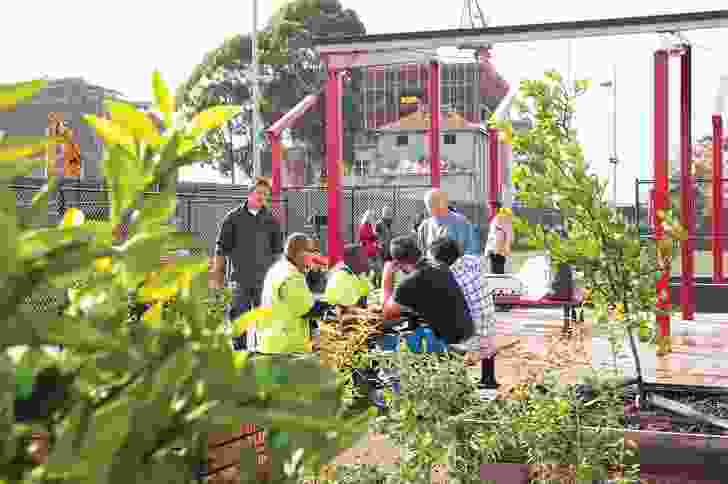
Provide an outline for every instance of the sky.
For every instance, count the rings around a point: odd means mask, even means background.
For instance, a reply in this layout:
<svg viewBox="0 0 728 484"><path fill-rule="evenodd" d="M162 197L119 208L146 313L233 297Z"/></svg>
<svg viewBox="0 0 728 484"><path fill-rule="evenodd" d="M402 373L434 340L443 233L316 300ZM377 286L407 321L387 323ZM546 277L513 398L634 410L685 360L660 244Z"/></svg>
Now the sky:
<svg viewBox="0 0 728 484"><path fill-rule="evenodd" d="M229 36L250 31L252 26L252 1L209 0L187 4L165 0L128 0L103 7L101 3L89 0L67 0L61 3L42 0L10 0L3 10L5 22L0 30L0 44L3 48L0 82L10 82L45 76L53 77L80 76L91 82L124 92L131 100L151 100L151 73L156 67L172 87L182 82L207 51L213 49ZM577 79L591 78L594 86L579 102L577 109L577 127L587 155L599 174L608 174L608 92L598 84L611 78L612 65L617 65L617 106L618 200L624 203L634 202L634 178L651 176L652 51L660 44L656 35L640 36L583 39L498 45L494 51L496 67L512 84L526 78L539 78L545 69L554 68ZM639 2L546 2L539 0L521 0L516 9L510 2L486 2L481 0L481 6L493 26L715 10L725 8L725 0L694 0L690 2L643 0ZM455 28L459 26L462 1L424 2L417 0L342 0L344 7L356 10L370 34ZM710 133L710 119L720 76L728 74L728 65L719 47L728 43L728 29L708 31L685 32L685 36L694 44L693 133L696 138ZM672 88L671 139L677 140L677 72L674 66ZM259 0L259 26L263 27L279 0Z"/></svg>

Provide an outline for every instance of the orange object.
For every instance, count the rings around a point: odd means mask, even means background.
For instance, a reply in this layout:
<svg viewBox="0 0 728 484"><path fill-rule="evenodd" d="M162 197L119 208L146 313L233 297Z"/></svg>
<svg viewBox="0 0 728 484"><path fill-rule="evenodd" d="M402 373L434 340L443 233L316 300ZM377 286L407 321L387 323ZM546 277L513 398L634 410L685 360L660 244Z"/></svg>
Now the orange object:
<svg viewBox="0 0 728 484"><path fill-rule="evenodd" d="M73 130L65 126L63 116L59 113L51 112L48 116L48 136L61 138L65 141L59 146L62 148L59 152L57 143L51 143L48 147L47 155L48 169L49 174L63 175L65 177L80 177L81 171L81 154L79 145L73 141L74 135Z"/></svg>

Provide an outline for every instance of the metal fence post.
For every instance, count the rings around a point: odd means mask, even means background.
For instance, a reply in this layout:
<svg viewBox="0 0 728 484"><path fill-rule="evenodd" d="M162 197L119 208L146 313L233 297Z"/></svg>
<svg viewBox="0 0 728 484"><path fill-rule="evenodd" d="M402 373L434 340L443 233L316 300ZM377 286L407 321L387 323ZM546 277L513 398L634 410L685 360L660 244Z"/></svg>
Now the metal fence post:
<svg viewBox="0 0 728 484"><path fill-rule="evenodd" d="M356 227L357 225L355 213L355 207L356 189L353 185L350 190L351 206L351 244L357 243L356 232Z"/></svg>

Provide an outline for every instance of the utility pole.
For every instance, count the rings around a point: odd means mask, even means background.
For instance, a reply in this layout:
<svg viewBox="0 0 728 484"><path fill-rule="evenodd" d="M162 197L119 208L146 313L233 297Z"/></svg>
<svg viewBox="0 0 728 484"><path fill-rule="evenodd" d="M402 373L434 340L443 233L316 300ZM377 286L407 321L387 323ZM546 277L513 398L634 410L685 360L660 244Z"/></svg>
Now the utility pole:
<svg viewBox="0 0 728 484"><path fill-rule="evenodd" d="M252 153L253 173L254 176L262 176L257 141L259 127L258 126L259 113L258 110L258 70L257 47L258 8L258 0L252 0L253 8L253 19L251 41L251 72L252 100L253 102L250 139Z"/></svg>
<svg viewBox="0 0 728 484"><path fill-rule="evenodd" d="M601 86L609 89L608 120L609 160L611 171L611 201L615 208L617 205L617 165L618 161L617 150L617 116L616 63L612 67L612 80L601 83Z"/></svg>

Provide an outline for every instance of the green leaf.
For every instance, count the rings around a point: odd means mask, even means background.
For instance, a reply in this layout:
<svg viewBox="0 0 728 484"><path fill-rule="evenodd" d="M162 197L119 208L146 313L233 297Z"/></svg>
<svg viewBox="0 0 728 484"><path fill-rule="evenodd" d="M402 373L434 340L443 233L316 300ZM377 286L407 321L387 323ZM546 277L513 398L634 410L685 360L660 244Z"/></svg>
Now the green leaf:
<svg viewBox="0 0 728 484"><path fill-rule="evenodd" d="M44 166L45 160L40 159L36 161L29 162L20 160L28 158L34 158L45 154L47 148L52 141L50 138L38 136L34 137L23 136L25 137L6 136L0 144L0 175L4 180L7 173L16 170L25 170L29 163L34 163L40 166ZM17 168L11 168L12 164L16 164Z"/></svg>
<svg viewBox="0 0 728 484"><path fill-rule="evenodd" d="M91 237L87 232L78 227L55 227L53 228L46 228L23 232L18 240L19 244L19 249L18 254L21 259L28 260L37 260L44 257L53 256L52 252L56 251L62 248L70 248L79 243L88 242ZM63 253L59 255L63 258Z"/></svg>
<svg viewBox="0 0 728 484"><path fill-rule="evenodd" d="M7 111L12 109L18 104L28 100L32 98L47 86L47 81L43 80L36 80L32 81L12 84L0 84L0 111Z"/></svg>
<svg viewBox="0 0 728 484"><path fill-rule="evenodd" d="M205 134L209 131L225 125L228 121L241 112L243 106L217 106L208 109L196 115L192 120L190 124L191 130L191 135L196 138Z"/></svg>
<svg viewBox="0 0 728 484"><path fill-rule="evenodd" d="M124 256L124 260L128 270L135 272L147 272L159 267L161 255L177 249L192 249L205 247L204 242L196 238L193 234L176 232L171 228L166 228L153 233L146 233L135 235L119 249Z"/></svg>
<svg viewBox="0 0 728 484"><path fill-rule="evenodd" d="M169 129L172 124L172 115L174 111L174 107L175 101L167 85L162 78L159 71L155 70L153 74L152 84L155 101L155 103L164 117L165 124Z"/></svg>
<svg viewBox="0 0 728 484"><path fill-rule="evenodd" d="M111 210L110 219L113 226L120 224L127 209L131 208L145 187L145 182L143 170L143 162L123 147L119 145L113 145L108 148L108 156L104 161L104 169L106 180L110 187L111 195Z"/></svg>
<svg viewBox="0 0 728 484"><path fill-rule="evenodd" d="M167 223L175 214L177 203L177 195L174 189L165 188L162 192L150 196L145 199L140 214L140 222L143 231L150 229L161 223Z"/></svg>
<svg viewBox="0 0 728 484"><path fill-rule="evenodd" d="M4 268L0 276L0 287L2 287L2 280L9 274L14 272L17 268L17 238L19 234L19 229L14 212L9 214L0 209L0 228L6 241L5 245L0 253L0 267Z"/></svg>
<svg viewBox="0 0 728 484"><path fill-rule="evenodd" d="M8 160L0 160L0 181L11 181L18 177L31 175L34 170L44 167L46 163L46 160L38 158L39 159L25 160L18 159Z"/></svg>
<svg viewBox="0 0 728 484"><path fill-rule="evenodd" d="M132 105L125 102L111 101L106 103L106 107L110 114L113 122L121 126L137 140L155 147L160 145L162 140L161 136L156 126L149 116L138 110Z"/></svg>
<svg viewBox="0 0 728 484"><path fill-rule="evenodd" d="M15 443L13 437L13 427L15 423L14 406L16 393L17 383L17 373L19 368L14 369L12 362L5 354L0 354L0 462L7 462L12 458L15 451ZM25 389L27 393L27 385ZM32 393L32 386L30 390Z"/></svg>
<svg viewBox="0 0 728 484"><path fill-rule="evenodd" d="M113 146L118 145L126 147L131 153L131 149L134 145L134 139L132 133L128 131L125 127L114 121L88 114L83 116L84 121L92 127L96 133L104 142L108 146Z"/></svg>
<svg viewBox="0 0 728 484"><path fill-rule="evenodd" d="M38 226L44 226L48 225L49 213L49 201L51 196L56 194L59 183L59 178L55 176L50 176L47 182L34 196L32 200L31 206L24 210L22 219L24 228Z"/></svg>

